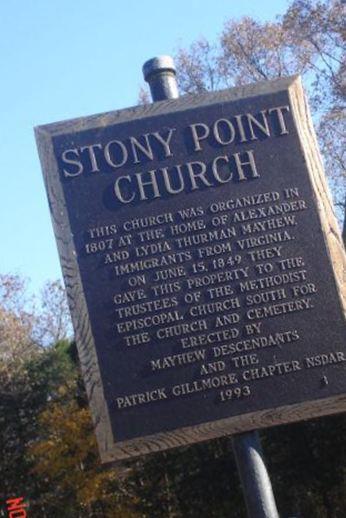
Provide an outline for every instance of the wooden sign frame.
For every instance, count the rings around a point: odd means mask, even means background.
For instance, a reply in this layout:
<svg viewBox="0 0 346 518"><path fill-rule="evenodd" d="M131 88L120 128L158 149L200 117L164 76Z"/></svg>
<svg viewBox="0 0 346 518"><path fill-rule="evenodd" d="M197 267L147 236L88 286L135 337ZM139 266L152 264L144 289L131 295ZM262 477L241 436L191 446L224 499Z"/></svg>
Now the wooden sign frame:
<svg viewBox="0 0 346 518"><path fill-rule="evenodd" d="M105 399L96 348L77 259L77 254L71 231L67 209L52 141L55 136L74 133L108 126L212 105L217 103L268 95L283 91L288 91L291 112L298 135L318 209L325 243L333 270L340 304L346 314L346 299L345 284L346 258L325 179L314 131L299 77L295 77L260 83L218 92L185 97L93 116L36 127L36 136L59 254L69 301L82 370L89 399L102 461L110 462L227 435L340 412L346 410L346 394L340 394L330 397L251 412L209 422L207 415L204 423L118 442L113 435L108 408Z"/></svg>

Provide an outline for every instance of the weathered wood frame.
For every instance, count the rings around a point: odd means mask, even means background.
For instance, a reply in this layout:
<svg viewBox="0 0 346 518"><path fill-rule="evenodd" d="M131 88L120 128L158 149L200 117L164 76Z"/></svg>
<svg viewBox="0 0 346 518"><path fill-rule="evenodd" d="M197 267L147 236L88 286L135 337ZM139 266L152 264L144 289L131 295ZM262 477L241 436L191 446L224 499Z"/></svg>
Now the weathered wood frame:
<svg viewBox="0 0 346 518"><path fill-rule="evenodd" d="M189 444L222 436L306 419L323 415L334 414L346 410L346 394L338 396L249 413L237 416L117 443L113 436L107 407L105 401L94 341L77 261L77 256L71 233L68 215L53 149L52 139L56 135L67 134L133 120L229 101L284 91L288 91L292 113L315 195L325 242L333 268L340 300L346 315L346 257L336 220L333 211L331 199L324 174L315 134L300 79L297 75L293 77L195 96L187 96L172 100L159 102L146 106L139 106L123 110L36 127L35 131L58 249L70 306L82 370L87 390L102 462L109 462Z"/></svg>

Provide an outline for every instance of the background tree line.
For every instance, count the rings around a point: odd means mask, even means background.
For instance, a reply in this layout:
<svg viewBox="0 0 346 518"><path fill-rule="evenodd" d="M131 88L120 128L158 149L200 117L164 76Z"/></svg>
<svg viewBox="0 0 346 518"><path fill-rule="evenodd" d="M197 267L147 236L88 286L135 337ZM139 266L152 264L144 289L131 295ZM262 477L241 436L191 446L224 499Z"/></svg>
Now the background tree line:
<svg viewBox="0 0 346 518"><path fill-rule="evenodd" d="M5 511L1 506L10 496L24 496L30 503L29 516L152 518L174 517L242 518L246 515L229 439L225 438L122 463L111 469L101 467L79 367L76 346L72 340L65 294L60 282L47 283L40 298L27 298L24 280L18 275L0 274L0 514ZM187 49L179 49L176 58L181 93L195 93L298 73L302 74L310 99L323 155L341 222L345 211L345 157L343 149L343 120L345 92L345 75L343 2L298 0L290 3L285 14L274 22L261 23L249 17L227 21L218 41L197 40ZM281 517L345 518L346 514L346 451L345 447L346 417L342 415L262 431L261 434ZM143 91L140 97L144 102L148 95Z"/></svg>

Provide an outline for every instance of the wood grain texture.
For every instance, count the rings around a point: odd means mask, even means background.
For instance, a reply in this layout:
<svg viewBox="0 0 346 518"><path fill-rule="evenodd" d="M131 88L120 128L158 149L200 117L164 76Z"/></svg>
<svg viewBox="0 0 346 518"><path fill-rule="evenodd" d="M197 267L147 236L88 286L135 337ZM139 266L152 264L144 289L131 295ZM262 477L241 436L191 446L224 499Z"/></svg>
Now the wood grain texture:
<svg viewBox="0 0 346 518"><path fill-rule="evenodd" d="M298 76L289 88L289 93L294 119L305 159L308 172L315 196L327 252L333 267L337 289L344 312L346 317L346 255L333 207L332 199L324 171L322 159L320 154L316 136L301 80Z"/></svg>
<svg viewBox="0 0 346 518"><path fill-rule="evenodd" d="M346 395L300 403L273 409L258 411L202 424L122 442L115 442L111 428L108 410L105 400L93 335L91 329L86 302L79 270L66 207L51 139L56 135L73 133L93 128L101 128L109 125L180 111L227 101L264 95L282 91L288 91L294 120L296 125L319 212L324 239L335 274L335 281L342 306L346 315L346 299L345 286L346 258L323 171L322 163L300 79L295 75L294 77L195 96L185 96L180 98L103 114L43 126L36 128L36 135L49 203L53 225L57 243L75 331L81 365L89 399L102 461L109 462L194 443L222 436L301 420L319 416L338 413L346 410Z"/></svg>
<svg viewBox="0 0 346 518"><path fill-rule="evenodd" d="M105 402L93 335L91 330L87 307L77 261L77 256L72 237L67 210L59 177L59 173L55 159L51 136L44 130L36 127L36 136L48 199L50 211L62 269L78 350L81 367L93 417L97 439L101 450L107 451L113 442L113 438L109 420L108 409Z"/></svg>
<svg viewBox="0 0 346 518"><path fill-rule="evenodd" d="M265 81L254 84L246 85L235 88L222 90L217 92L209 92L196 95L185 95L178 98L165 101L161 101L145 105L136 106L120 110L84 117L43 125L36 128L38 134L43 131L51 136L67 134L92 129L102 128L114 124L170 113L206 106L222 102L234 101L245 98L257 97L259 96L287 90L296 80L299 76L290 76L292 77L278 79L271 81Z"/></svg>

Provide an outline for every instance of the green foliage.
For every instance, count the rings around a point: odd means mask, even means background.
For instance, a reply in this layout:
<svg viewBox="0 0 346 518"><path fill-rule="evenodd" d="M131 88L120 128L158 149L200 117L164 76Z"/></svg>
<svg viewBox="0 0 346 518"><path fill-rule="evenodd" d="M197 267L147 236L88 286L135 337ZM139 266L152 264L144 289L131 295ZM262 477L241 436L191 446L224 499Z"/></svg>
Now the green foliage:
<svg viewBox="0 0 346 518"><path fill-rule="evenodd" d="M66 383L73 375L72 369L65 355L61 354L58 347L50 350L38 352L17 370L15 377L1 376L0 403L0 421L1 425L0 444L2 455L0 466L0 478L3 482L0 488L0 500L5 501L8 495L21 494L35 497L41 490L41 482L31 477L30 472L32 465L32 461L27 454L28 445L37 438L38 428L38 416L50 399L56 396L59 386L62 382Z"/></svg>
<svg viewBox="0 0 346 518"><path fill-rule="evenodd" d="M346 451L344 438L346 431L346 415L341 415L265 430L261 435L280 515L284 517L344 518L346 514ZM143 517L166 517L183 518L187 517L246 518L246 513L229 438L226 438L166 453L157 454L139 462L127 482L132 486L132 494L139 498L138 510Z"/></svg>
<svg viewBox="0 0 346 518"><path fill-rule="evenodd" d="M264 434L264 444L269 462L269 469L274 475L274 482L277 496L283 515L310 516L332 518L343 518L346 514L346 450L345 445L346 423L346 415L339 415L267 430Z"/></svg>
<svg viewBox="0 0 346 518"><path fill-rule="evenodd" d="M231 449L231 440L227 438L163 453L156 454L137 462L135 468L127 479L127 483L132 495L136 497L138 503L135 507L145 518L184 517L219 518L224 517L245 518L245 512L235 463Z"/></svg>
<svg viewBox="0 0 346 518"><path fill-rule="evenodd" d="M117 517L124 516L137 516L128 509L127 510L119 483L117 472L113 469L104 470L100 465L94 430L86 400L86 395L77 364L76 344L63 341L57 344L47 357L43 365L32 365L32 369L36 374L35 378L38 382L37 389L47 373L50 378L46 386L49 396L37 418L36 439L28 445L26 453L32 462L30 473L34 477L45 482L41 489L40 500L36 501L37 511L60 515L63 509L64 517L87 516Z"/></svg>

